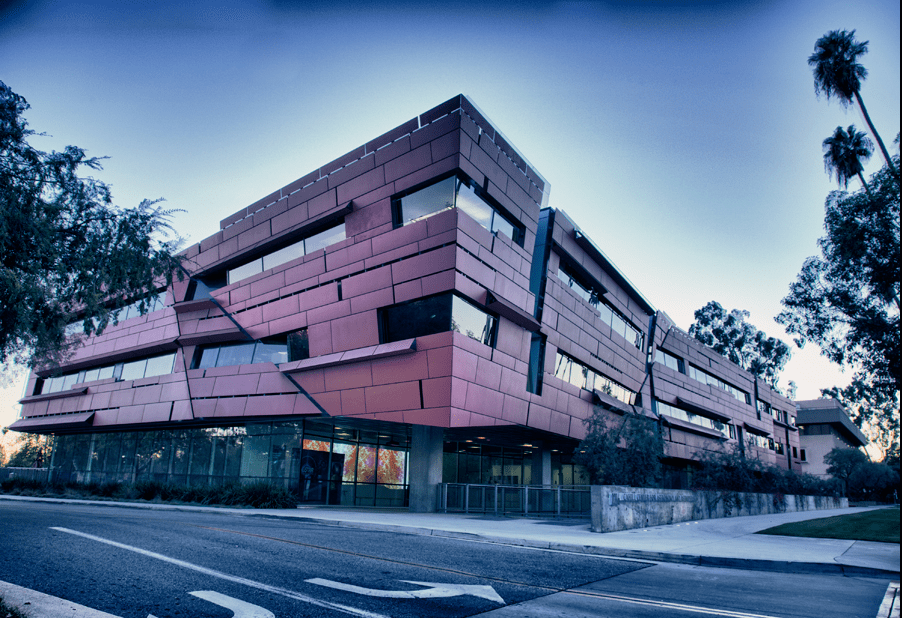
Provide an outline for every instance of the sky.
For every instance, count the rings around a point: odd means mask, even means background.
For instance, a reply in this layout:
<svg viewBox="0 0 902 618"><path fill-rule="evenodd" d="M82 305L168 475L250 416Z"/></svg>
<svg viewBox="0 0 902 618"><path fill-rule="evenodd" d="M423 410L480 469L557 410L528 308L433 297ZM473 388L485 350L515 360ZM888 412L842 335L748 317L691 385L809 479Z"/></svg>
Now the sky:
<svg viewBox="0 0 902 618"><path fill-rule="evenodd" d="M117 205L135 206L143 199L165 198L176 228L190 245L218 231L221 219L457 94L469 96L551 185L549 205L569 214L654 305L688 330L695 311L711 301L750 312L749 321L769 335L792 341L774 319L805 258L818 252L816 242L823 233L824 199L836 187L824 172L821 143L839 125L866 128L858 111L816 97L807 60L818 38L832 29L857 30L857 39L871 42L862 62L870 73L860 92L875 124L892 153L900 119L900 6L898 0L839 2L834 0L535 2L500 0L492 3L353 0L298 2L82 2L0 0L0 79L31 103L26 117L32 129L48 135L31 139L34 146L47 151L74 144L108 160L95 176L111 185ZM799 400L818 397L821 389L852 380L810 345L794 351L779 383L797 382ZM16 420L23 377L7 375L0 396L0 427ZM877 152L866 167L866 176L881 167Z"/></svg>

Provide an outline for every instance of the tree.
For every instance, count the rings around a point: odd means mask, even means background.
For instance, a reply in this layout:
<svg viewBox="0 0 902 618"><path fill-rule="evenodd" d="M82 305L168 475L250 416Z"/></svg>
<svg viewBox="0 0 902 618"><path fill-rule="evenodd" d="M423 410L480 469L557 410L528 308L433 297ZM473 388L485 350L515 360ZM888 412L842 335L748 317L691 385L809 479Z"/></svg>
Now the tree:
<svg viewBox="0 0 902 618"><path fill-rule="evenodd" d="M892 500L892 490L898 486L899 476L897 472L885 464L868 461L855 469L849 479L849 496L858 500Z"/></svg>
<svg viewBox="0 0 902 618"><path fill-rule="evenodd" d="M862 160L867 161L871 156L873 149L873 143L865 134L856 130L854 125L850 125L846 131L840 125L836 129L834 134L823 141L824 159L825 169L832 180L834 173L841 189L847 189L849 180L854 176L858 176L866 192L870 193L870 189L862 174L863 170Z"/></svg>
<svg viewBox="0 0 902 618"><path fill-rule="evenodd" d="M858 468L869 462L866 455L860 450L853 448L833 448L828 454L824 456L824 461L828 466L827 473L842 483L844 495L848 495L849 486L849 482L856 470Z"/></svg>
<svg viewBox="0 0 902 618"><path fill-rule="evenodd" d="M629 413L621 417L612 416L597 406L590 417L585 421L588 431L576 452L573 460L587 468L592 484L611 485L626 485L636 487L659 487L661 482L663 471L661 459L664 455L664 442L657 420L635 413Z"/></svg>
<svg viewBox="0 0 902 618"><path fill-rule="evenodd" d="M45 459L45 446L43 437L30 434L20 436L15 446L16 449L10 456L7 466L12 467L45 467L48 463Z"/></svg>
<svg viewBox="0 0 902 618"><path fill-rule="evenodd" d="M179 260L174 254L179 239L163 242L157 237L170 231L169 221L172 211L161 210L157 202L145 201L135 208L119 208L113 204L109 186L93 178L80 176L85 170L101 170L100 159L88 157L83 149L70 145L62 152L43 152L32 147L27 140L40 135L29 129L23 115L29 107L28 102L0 81L0 363L17 362L32 366L60 361L73 342L65 336L68 324L80 322L86 335L116 321L115 310L136 301L143 311L158 287L170 284Z"/></svg>
<svg viewBox="0 0 902 618"><path fill-rule="evenodd" d="M827 472L842 483L844 490L844 494L851 498L861 500L886 499L890 497L893 489L899 484L899 475L893 468L883 463L876 463L869 460L860 450L852 448L833 448L824 458L824 462L828 464Z"/></svg>
<svg viewBox="0 0 902 618"><path fill-rule="evenodd" d="M825 94L828 100L835 96L845 108L850 105L854 97L871 132L878 144L893 178L898 186L899 179L898 168L894 167L889 154L870 118L860 93L861 83L867 76L867 69L858 62L858 57L867 53L868 41L859 42L854 39L855 31L836 30L828 33L817 40L814 53L808 58L808 64L813 68L815 95Z"/></svg>
<svg viewBox="0 0 902 618"><path fill-rule="evenodd" d="M807 258L796 281L790 287L790 293L781 301L785 308L776 318L801 348L809 340L820 346L823 354L837 364L856 367L861 381L890 395L900 389L900 339L899 334L900 238L899 233L900 197L898 187L885 166L870 178L871 193L832 191L826 201L825 236L818 240L822 255Z"/></svg>
<svg viewBox="0 0 902 618"><path fill-rule="evenodd" d="M789 347L779 339L769 337L753 325L745 321L750 315L749 311L734 309L728 313L717 301L712 301L694 313L695 321L688 331L691 336L749 372L776 388L780 373L791 356Z"/></svg>
<svg viewBox="0 0 902 618"><path fill-rule="evenodd" d="M879 448L883 454L884 461L895 453L898 457L900 434L899 393L878 389L862 380L860 376L856 376L850 385L844 388L835 387L821 390L822 396L837 399L849 413L850 418L867 436L870 442Z"/></svg>

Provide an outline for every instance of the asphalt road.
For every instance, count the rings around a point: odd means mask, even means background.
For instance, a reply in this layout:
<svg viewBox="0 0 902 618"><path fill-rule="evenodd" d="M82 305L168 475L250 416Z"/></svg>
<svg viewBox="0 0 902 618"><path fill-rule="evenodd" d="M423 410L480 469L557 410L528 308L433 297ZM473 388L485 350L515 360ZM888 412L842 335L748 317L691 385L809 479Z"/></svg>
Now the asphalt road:
<svg viewBox="0 0 902 618"><path fill-rule="evenodd" d="M645 563L452 539L356 529L290 520L120 508L0 501L0 579L126 618L266 616L264 609L276 616L460 617L484 614L495 617L532 616L726 616L732 618L772 617L874 618L887 586L887 579L777 574Z"/></svg>

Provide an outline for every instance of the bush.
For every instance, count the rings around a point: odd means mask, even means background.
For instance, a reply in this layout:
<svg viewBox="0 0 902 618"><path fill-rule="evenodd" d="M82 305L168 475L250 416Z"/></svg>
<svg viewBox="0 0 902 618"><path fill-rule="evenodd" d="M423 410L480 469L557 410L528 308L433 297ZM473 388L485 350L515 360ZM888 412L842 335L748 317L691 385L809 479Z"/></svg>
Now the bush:
<svg viewBox="0 0 902 618"><path fill-rule="evenodd" d="M664 471L661 462L664 452L664 444L660 428L655 420L636 413L629 413L617 418L597 406L585 422L588 432L574 456L574 461L586 467L592 484L611 485L624 485L636 487L660 487Z"/></svg>
<svg viewBox="0 0 902 618"><path fill-rule="evenodd" d="M746 457L737 449L726 451L707 451L696 458L700 465L693 477L693 489L726 492L767 493L786 495L812 495L833 496L839 494L839 486L835 481L822 479L809 474L801 474Z"/></svg>
<svg viewBox="0 0 902 618"><path fill-rule="evenodd" d="M850 448L833 448L824 458L824 462L828 464L827 472L841 483L844 490L844 494L853 499L860 500L893 501L893 492L899 486L899 473L887 464L871 462L864 453L858 449Z"/></svg>
<svg viewBox="0 0 902 618"><path fill-rule="evenodd" d="M79 483L53 484L27 479L8 479L0 483L0 491L13 495L61 496L84 498L97 498L188 503L207 505L244 506L255 508L295 508L298 500L283 487L272 485L262 480L244 484L235 482L212 486L196 487L153 480L141 481L133 484L112 482L104 483Z"/></svg>

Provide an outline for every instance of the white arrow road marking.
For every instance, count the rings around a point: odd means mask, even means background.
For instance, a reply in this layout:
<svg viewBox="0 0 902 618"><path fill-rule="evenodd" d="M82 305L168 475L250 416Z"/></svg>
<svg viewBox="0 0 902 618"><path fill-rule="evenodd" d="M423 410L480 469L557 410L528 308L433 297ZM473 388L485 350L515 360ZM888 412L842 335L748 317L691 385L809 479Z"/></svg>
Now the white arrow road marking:
<svg viewBox="0 0 902 618"><path fill-rule="evenodd" d="M424 590L404 591L380 590L361 587L319 578L304 580L309 583L368 596L387 598L439 598L469 595L504 604L504 600L490 585L463 585L399 580L408 583L428 587Z"/></svg>
<svg viewBox="0 0 902 618"><path fill-rule="evenodd" d="M349 614L366 618L388 618L385 616L351 607L320 600L286 589L227 574L136 547L120 543L85 533L59 527L51 527L51 529L85 538L130 551L210 576L262 590L321 607L331 609Z"/></svg>
<svg viewBox="0 0 902 618"><path fill-rule="evenodd" d="M224 595L214 591L196 591L188 593L192 595L233 611L234 613L233 618L275 618L273 613L261 607Z"/></svg>

